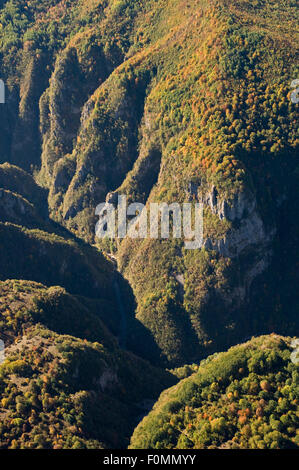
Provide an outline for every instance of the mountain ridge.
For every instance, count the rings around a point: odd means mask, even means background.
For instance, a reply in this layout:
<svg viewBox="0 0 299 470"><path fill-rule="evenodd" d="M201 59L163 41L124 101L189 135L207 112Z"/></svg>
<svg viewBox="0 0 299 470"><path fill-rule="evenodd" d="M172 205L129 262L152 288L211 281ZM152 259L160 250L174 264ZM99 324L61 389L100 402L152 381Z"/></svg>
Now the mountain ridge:
<svg viewBox="0 0 299 470"><path fill-rule="evenodd" d="M44 0L9 0L0 3L0 74L6 85L6 103L0 106L0 336L7 345L5 362L0 365L0 448L124 448L130 445L154 448L230 447L280 448L298 445L294 432L295 392L297 373L290 360L291 340L298 332L298 127L298 105L291 100L292 84L298 73L298 8L294 0L239 0L233 3L226 0ZM97 205L106 201L115 206L119 195L127 196L127 202L156 203L203 204L204 238L199 250L186 250L183 240L170 236L166 239L98 239L95 234ZM241 358L243 373L233 370L223 391L233 395L225 399L213 383L204 384L198 410L183 410L199 398L198 384L192 382L199 369L211 372L219 358L225 376L234 350ZM146 419L132 433L139 420L164 389L168 389L183 377L190 388L187 401L172 406L166 390ZM260 347L264 366L261 375L255 362ZM218 404L230 423L227 427L215 410ZM241 345L248 337L260 337ZM175 427L182 419L186 428ZM159 408L163 430L159 430Z"/></svg>

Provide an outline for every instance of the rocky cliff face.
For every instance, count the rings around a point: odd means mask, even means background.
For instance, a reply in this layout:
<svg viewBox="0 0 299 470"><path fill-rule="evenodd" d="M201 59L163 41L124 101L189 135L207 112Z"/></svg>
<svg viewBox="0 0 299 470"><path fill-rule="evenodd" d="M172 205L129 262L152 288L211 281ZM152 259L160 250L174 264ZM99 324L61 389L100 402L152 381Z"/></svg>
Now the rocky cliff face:
<svg viewBox="0 0 299 470"><path fill-rule="evenodd" d="M252 282L269 267L273 253L273 243L277 228L274 226L266 227L257 209L257 202L253 196L242 193L236 194L230 203L225 200L219 201L219 196L215 187L212 187L211 191L203 197L202 202L221 220L226 220L232 223L231 228L225 233L224 237L217 240L210 237L206 237L203 242L203 247L207 250L213 250L221 256L232 259L244 256L252 256L253 262L249 263L243 279L240 279L240 285L234 288L234 292L230 293L230 297L224 299L226 303L233 304L241 304L249 293Z"/></svg>
<svg viewBox="0 0 299 470"><path fill-rule="evenodd" d="M239 255L245 250L257 244L256 248L260 247L261 251L273 241L273 237L275 233L275 229L268 229L268 233L257 210L257 205L255 199L251 196L240 193L236 194L230 203L225 200L219 201L216 188L214 186L211 191L203 199L203 203L209 207L212 213L218 216L219 220L227 220L232 223L232 228L228 232L223 239L216 241L208 237L204 242L205 249L213 249L223 256L232 258Z"/></svg>

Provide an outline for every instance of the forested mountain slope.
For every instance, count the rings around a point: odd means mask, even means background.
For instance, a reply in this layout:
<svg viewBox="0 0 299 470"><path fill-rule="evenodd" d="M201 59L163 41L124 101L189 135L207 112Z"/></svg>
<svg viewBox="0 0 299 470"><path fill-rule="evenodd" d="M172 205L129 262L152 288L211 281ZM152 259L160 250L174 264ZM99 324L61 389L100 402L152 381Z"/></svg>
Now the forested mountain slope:
<svg viewBox="0 0 299 470"><path fill-rule="evenodd" d="M297 353L297 366L294 362L293 340L275 335L258 337L232 348L227 352L213 355L199 365L197 372L163 393L151 412L139 425L133 435L130 448L162 449L193 449L215 448L228 449L278 449L298 447L298 388L299 382Z"/></svg>
<svg viewBox="0 0 299 470"><path fill-rule="evenodd" d="M290 100L291 82L298 77L298 8L295 0L42 0L9 0L0 2L0 76L6 87L6 104L0 104L0 338L5 341L6 361L0 365L0 446L4 448L126 447L133 429L151 401L178 379L164 368L189 365L175 372L179 376L185 369L193 371L202 358L260 334L276 333L288 337L264 336L202 362L197 373L163 394L153 411L135 431L131 447L295 447L297 371L290 359L290 336L298 335L298 105ZM95 237L96 205L107 200L114 203L122 193L132 202L204 203L204 240L200 250L186 250L182 239L100 241Z"/></svg>
<svg viewBox="0 0 299 470"><path fill-rule="evenodd" d="M157 363L159 351L150 335L134 317L134 300L129 286L116 271L114 265L95 248L87 244L48 218L45 193L27 172L5 162L0 168L0 336L1 343L0 382L0 448L125 448L135 426L148 408L144 403L153 402L164 388L178 381L171 373L154 367L150 363L133 353L139 353L144 357L156 355Z"/></svg>
<svg viewBox="0 0 299 470"><path fill-rule="evenodd" d="M101 303L88 305L88 300L70 295L60 287L47 287L33 282L12 280L0 283L1 338L5 339L5 362L0 365L0 448L25 449L48 448L122 448L127 446L131 434L144 410L143 400L153 400L166 387L176 382L171 374L155 368L131 353L121 350L115 338L105 325L107 318L99 315Z"/></svg>
<svg viewBox="0 0 299 470"><path fill-rule="evenodd" d="M35 180L49 190L48 202L51 217L88 241L94 242L95 206L118 193L127 194L129 199L138 202L170 202L202 201L204 205L204 248L190 253L179 240L125 240L116 244L119 267L132 286L137 302L137 317L154 335L165 362L181 364L239 341L250 334L275 331L292 335L298 325L296 313L299 305L293 293L298 282L296 250L298 238L297 209L298 160L297 105L290 100L291 82L298 74L298 11L295 1L258 0L254 2L217 0L77 1L10 1L3 4L0 19L1 74L7 85L7 103L0 111L2 133L0 158L34 173Z"/></svg>

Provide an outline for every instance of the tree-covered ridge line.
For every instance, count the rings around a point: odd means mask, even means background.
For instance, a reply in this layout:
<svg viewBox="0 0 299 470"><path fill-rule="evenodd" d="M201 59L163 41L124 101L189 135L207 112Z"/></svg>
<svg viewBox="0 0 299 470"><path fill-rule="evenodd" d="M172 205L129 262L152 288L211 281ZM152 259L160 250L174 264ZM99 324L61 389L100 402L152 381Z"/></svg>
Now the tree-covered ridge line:
<svg viewBox="0 0 299 470"><path fill-rule="evenodd" d="M274 335L256 338L232 348L227 352L213 355L200 363L197 372L163 393L151 412L137 427L132 438L130 448L173 449L197 449L210 448L233 449L278 449L298 447L298 366L290 359L292 339Z"/></svg>
<svg viewBox="0 0 299 470"><path fill-rule="evenodd" d="M0 109L0 330L7 344L7 360L0 368L0 448L126 448L135 426L147 410L144 402L156 400L160 392L185 377L176 387L165 391L148 417L135 429L130 446L152 448L281 448L298 446L298 373L291 360L290 338L298 333L298 107L290 99L292 80L298 76L298 8L294 0L193 0L29 0L0 1L0 77L6 81L7 101ZM188 253L179 240L107 240L101 243L94 238L95 208L101 201L116 199L119 192L135 202L204 202L204 248ZM263 336L219 354L248 337L274 332L283 336ZM126 352L122 347L121 316L126 315ZM116 292L119 288L125 312L120 312ZM119 273L110 258L118 263Z"/></svg>
<svg viewBox="0 0 299 470"><path fill-rule="evenodd" d="M55 448L114 448L125 447L141 412L143 399L155 399L162 389L174 383L176 379L169 373L153 367L147 362L128 352L121 350L115 337L110 331L116 328L111 317L108 322L104 302L93 303L87 299L72 296L60 287L48 287L29 281L12 280L0 283L0 336L5 342L5 360L0 366L0 417L0 448Z"/></svg>
<svg viewBox="0 0 299 470"><path fill-rule="evenodd" d="M298 175L296 157L298 142L296 123L297 109L290 99L290 84L296 73L297 48L296 43L296 5L290 0L281 4L274 0L260 1L250 4L244 0L232 5L224 0L207 2L179 0L137 2L127 1L104 2L60 2L42 11L33 1L27 13L13 2L7 2L2 10L4 17L3 38L20 15L27 15L31 22L18 25L19 40L32 33L31 39L4 54L2 60L10 91L10 119L4 121L1 157L33 172L37 181L49 190L48 201L51 218L82 238L94 244L95 207L112 192L121 192L140 202L201 200L205 202L205 252L188 256L179 244L171 241L155 244L151 242L136 243L126 239L120 244L110 243L99 245L99 249L116 251L120 269L133 288L137 301L137 317L154 335L165 361L175 365L191 360L190 354L205 355L238 341L244 328L251 333L273 330L272 324L281 327L283 315L287 317L283 333L291 332L295 322L293 312L287 313L287 302L269 295L280 283L279 277L293 281L286 271L274 276L281 255L277 247L288 243L287 254L292 260L296 234L295 222L291 215L296 205L293 197ZM257 310L250 287L261 274L264 278L257 287L265 286L264 321ZM291 241L280 243L286 216L293 229ZM11 20L10 8L19 8L21 13ZM161 265L155 256L155 249L165 261ZM45 34L47 47L37 38ZM210 318L210 311L218 327L216 331ZM280 27L271 32L277 22L278 11ZM292 289L286 281L287 298ZM51 47L51 30L56 48ZM167 324L167 332L162 331L161 324Z"/></svg>

